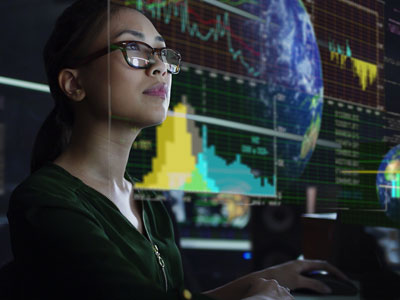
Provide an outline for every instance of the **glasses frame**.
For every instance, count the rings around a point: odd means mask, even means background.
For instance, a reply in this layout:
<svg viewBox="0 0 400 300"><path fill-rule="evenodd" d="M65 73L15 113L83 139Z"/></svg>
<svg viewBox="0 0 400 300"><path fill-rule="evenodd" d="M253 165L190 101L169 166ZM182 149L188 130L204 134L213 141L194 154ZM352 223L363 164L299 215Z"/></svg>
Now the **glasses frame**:
<svg viewBox="0 0 400 300"><path fill-rule="evenodd" d="M154 59L150 59L152 55L153 57L156 52L161 59L161 51L166 50L164 49L170 50L177 54L179 58L176 72L172 72L168 69L167 72L173 74L178 74L180 70L181 54L175 50L166 47L158 48L154 48L144 42L140 41L130 40L132 41L123 41L111 44L110 46L97 51L78 61L72 64L72 68L80 67L93 61L96 59L101 57L116 50L120 50L123 55L125 60L130 67L137 69L148 69L151 65L155 63ZM131 43L134 43L143 45L150 49L151 49L150 58L146 59L139 57L135 57L135 58L147 61L147 65L142 67L138 67L130 64L128 59L127 48Z"/></svg>

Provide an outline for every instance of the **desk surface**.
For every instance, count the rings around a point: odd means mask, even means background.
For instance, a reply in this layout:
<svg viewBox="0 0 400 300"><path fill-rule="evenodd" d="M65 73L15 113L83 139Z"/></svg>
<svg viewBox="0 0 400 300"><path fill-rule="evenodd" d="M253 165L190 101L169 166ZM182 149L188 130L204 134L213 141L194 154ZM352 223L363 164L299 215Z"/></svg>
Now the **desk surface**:
<svg viewBox="0 0 400 300"><path fill-rule="evenodd" d="M302 294L298 294L294 292L293 295L296 300L361 300L360 293L356 294L358 295L351 296L347 296L329 295L317 295L313 294L313 295ZM352 280L353 284L359 288L360 286L359 282L354 280Z"/></svg>
<svg viewBox="0 0 400 300"><path fill-rule="evenodd" d="M293 293L294 298L297 300L361 300L360 295L352 296L347 296L327 295L313 295L299 294Z"/></svg>

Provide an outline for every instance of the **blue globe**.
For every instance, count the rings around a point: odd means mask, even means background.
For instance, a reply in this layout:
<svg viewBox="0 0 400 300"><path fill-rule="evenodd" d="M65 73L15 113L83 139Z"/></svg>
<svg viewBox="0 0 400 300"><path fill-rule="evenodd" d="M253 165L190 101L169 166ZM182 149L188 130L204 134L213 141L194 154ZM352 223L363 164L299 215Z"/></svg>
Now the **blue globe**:
<svg viewBox="0 0 400 300"><path fill-rule="evenodd" d="M379 167L379 171L377 175L376 181L377 191L379 199L380 204L385 211L386 215L392 220L396 222L400 222L400 145L397 145L388 152L384 157Z"/></svg>
<svg viewBox="0 0 400 300"><path fill-rule="evenodd" d="M269 0L262 25L260 35L263 39L262 60L260 64L261 68L261 73L267 83L262 91L261 99L273 99L276 106L276 130L286 133L296 135L298 139L278 139L278 156L285 164L281 176L297 177L301 175L315 148L319 133L321 124L323 104L323 85L321 61L318 45L310 18L301 0Z"/></svg>

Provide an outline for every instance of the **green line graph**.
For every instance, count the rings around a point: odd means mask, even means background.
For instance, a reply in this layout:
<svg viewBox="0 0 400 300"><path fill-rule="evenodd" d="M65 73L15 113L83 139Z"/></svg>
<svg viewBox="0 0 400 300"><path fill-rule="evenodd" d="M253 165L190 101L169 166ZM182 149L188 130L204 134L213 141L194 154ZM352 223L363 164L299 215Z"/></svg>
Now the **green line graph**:
<svg viewBox="0 0 400 300"><path fill-rule="evenodd" d="M264 20L259 17L248 12L240 9L234 6L230 5L227 4L220 1L214 0L202 0L202 1L220 8L230 12L244 17L250 19L255 20L261 22L265 22Z"/></svg>
<svg viewBox="0 0 400 300"><path fill-rule="evenodd" d="M125 5L136 5L137 10L145 10L151 13L151 17L158 20L162 20L165 24L169 24L172 17L180 17L181 33L188 33L190 36L195 37L203 41L211 40L217 43L220 39L225 38L229 54L231 55L234 61L238 60L245 68L248 74L258 78L260 72L246 61L244 56L242 50L233 48L230 21L230 15L228 12L224 12L223 16L217 15L215 19L215 25L211 26L206 33L200 32L199 24L191 21L188 2L187 0L181 1L179 0L147 3L147 0L136 0L132 1L125 1Z"/></svg>
<svg viewBox="0 0 400 300"><path fill-rule="evenodd" d="M226 0L220 0L220 2L222 2L232 6L237 6L245 4L248 4L259 5L259 2L254 0L240 0L236 1Z"/></svg>

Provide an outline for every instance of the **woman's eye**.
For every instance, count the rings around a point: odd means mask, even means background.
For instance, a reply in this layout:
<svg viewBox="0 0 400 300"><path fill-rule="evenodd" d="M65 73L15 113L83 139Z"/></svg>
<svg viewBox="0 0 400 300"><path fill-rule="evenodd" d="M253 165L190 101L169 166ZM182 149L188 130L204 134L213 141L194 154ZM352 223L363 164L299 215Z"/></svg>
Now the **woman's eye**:
<svg viewBox="0 0 400 300"><path fill-rule="evenodd" d="M133 44L128 44L126 48L128 50L139 50L139 48L137 44L131 43Z"/></svg>

